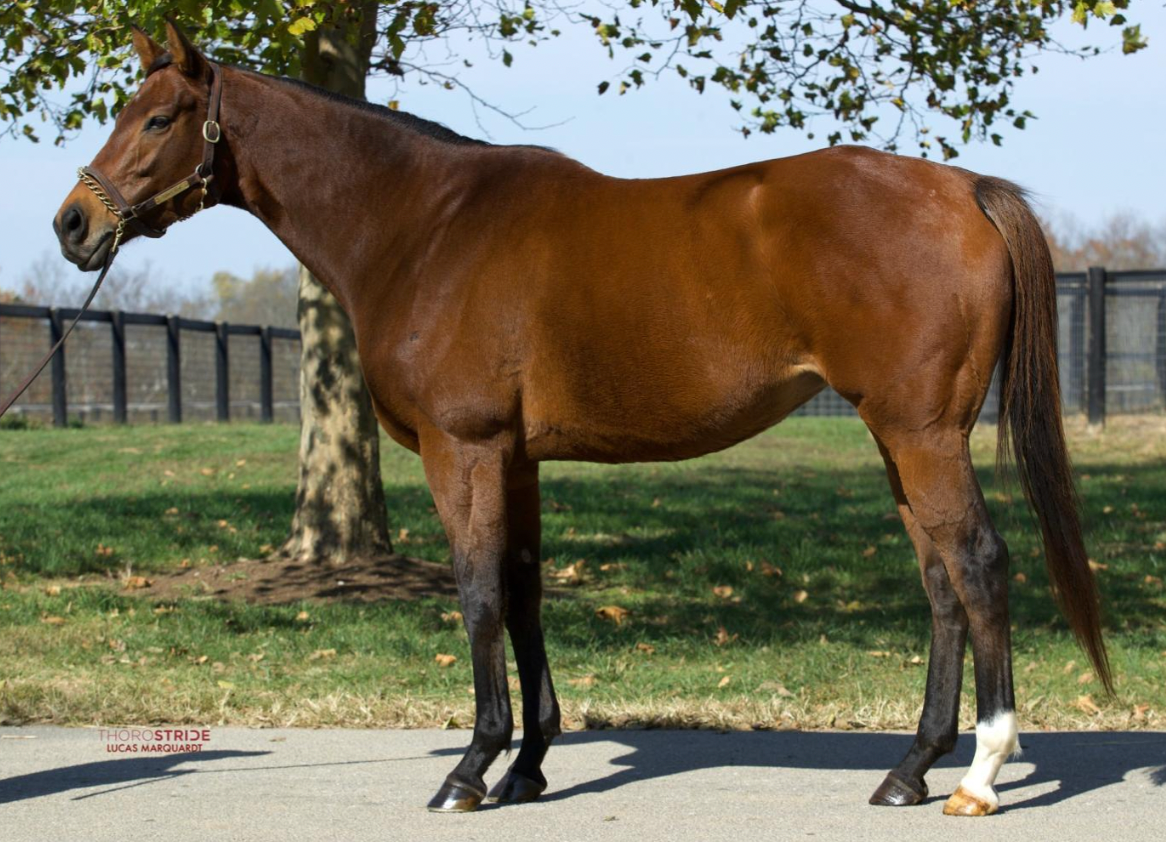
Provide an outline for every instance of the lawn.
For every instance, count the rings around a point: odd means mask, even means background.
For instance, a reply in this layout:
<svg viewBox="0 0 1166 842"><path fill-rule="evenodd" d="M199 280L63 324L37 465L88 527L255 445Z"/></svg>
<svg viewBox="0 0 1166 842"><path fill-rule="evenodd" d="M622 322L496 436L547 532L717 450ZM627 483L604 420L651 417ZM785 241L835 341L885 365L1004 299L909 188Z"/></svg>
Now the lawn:
<svg viewBox="0 0 1166 842"><path fill-rule="evenodd" d="M127 583L264 555L283 538L292 511L297 428L241 425L0 431L0 722L241 724L374 727L472 724L473 701L467 643L452 599L252 605L192 595L161 600ZM737 728L913 728L922 702L930 617L911 548L897 519L874 444L854 419L797 419L724 453L684 463L611 467L558 462L543 467L545 579L554 590L544 609L550 659L569 728L653 725ZM977 432L973 447L993 518L1010 545L1018 710L1024 727L1166 727L1166 424L1160 419L1116 420L1100 435L1073 425L1072 442L1092 556L1100 579L1118 693L1107 699L1052 604L1036 535L1017 492L997 486L992 475L993 429ZM449 553L416 457L386 441L382 467L398 551L445 564ZM965 726L975 719L969 655L962 711Z"/></svg>

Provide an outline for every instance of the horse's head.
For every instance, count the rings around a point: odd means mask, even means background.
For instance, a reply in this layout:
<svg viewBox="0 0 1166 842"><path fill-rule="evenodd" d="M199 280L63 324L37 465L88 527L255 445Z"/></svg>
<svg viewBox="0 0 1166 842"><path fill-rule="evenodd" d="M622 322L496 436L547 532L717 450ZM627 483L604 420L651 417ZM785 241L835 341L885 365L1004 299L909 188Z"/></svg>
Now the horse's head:
<svg viewBox="0 0 1166 842"><path fill-rule="evenodd" d="M90 183L80 182L69 194L52 222L64 256L85 272L101 268L113 246L120 219L108 204L133 206L153 197L158 203L139 209L138 220L123 228L122 243L140 233L157 237L168 225L197 211L203 196L199 169L207 144L204 138L213 73L211 65L174 25L167 22L168 52L135 27L132 41L146 74L145 82L116 118L114 131L91 164ZM185 189L169 190L188 178L191 184ZM217 139L217 124L207 140Z"/></svg>

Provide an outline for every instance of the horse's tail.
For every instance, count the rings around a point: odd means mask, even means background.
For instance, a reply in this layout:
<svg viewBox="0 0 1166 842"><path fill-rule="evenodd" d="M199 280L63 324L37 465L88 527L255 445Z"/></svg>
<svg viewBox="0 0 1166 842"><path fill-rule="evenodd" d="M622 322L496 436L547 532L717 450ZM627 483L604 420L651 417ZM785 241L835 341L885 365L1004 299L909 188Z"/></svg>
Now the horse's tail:
<svg viewBox="0 0 1166 842"><path fill-rule="evenodd" d="M975 195L980 208L1003 236L1013 265L1013 300L1011 330L1003 352L997 458L998 467L1003 468L1011 451L1026 499L1037 516L1042 531L1046 562L1056 599L1076 637L1090 659L1106 690L1112 693L1112 678L1102 633L1098 591L1083 542L1077 499L1062 423L1057 356L1057 310L1054 268L1046 240L1021 188L1005 180L980 176L975 183Z"/></svg>

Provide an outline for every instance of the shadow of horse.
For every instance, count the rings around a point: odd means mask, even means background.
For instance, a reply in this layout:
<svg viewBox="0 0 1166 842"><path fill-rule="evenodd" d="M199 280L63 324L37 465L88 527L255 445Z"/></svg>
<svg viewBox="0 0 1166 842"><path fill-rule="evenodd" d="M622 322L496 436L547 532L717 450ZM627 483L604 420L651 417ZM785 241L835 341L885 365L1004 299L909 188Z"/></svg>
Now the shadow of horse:
<svg viewBox="0 0 1166 842"><path fill-rule="evenodd" d="M552 752L570 752L572 747L602 742L618 744L630 750L609 761L614 770L604 777L555 790L554 785L540 800L551 802L586 794L604 793L634 782L661 779L697 770L732 767L783 768L793 770L871 771L870 790L875 788L886 771L909 749L913 735L854 732L591 731L566 733L557 739ZM998 783L1001 792L1056 783L1056 788L1015 803L1005 803L1001 810L1018 810L1050 806L1122 781L1141 770L1156 787L1166 786L1166 732L1044 732L1021 734L1022 762L1036 766L1023 780ZM936 764L936 768L966 768L975 750L975 736L964 734L954 752ZM462 748L434 751L433 755L461 756ZM945 800L947 794L934 793L926 803Z"/></svg>

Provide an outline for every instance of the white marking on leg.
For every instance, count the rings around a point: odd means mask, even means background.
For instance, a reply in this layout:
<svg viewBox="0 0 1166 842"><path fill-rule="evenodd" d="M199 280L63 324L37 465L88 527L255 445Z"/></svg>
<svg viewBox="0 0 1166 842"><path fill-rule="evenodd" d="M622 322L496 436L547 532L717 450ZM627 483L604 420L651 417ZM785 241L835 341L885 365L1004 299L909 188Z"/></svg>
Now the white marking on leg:
<svg viewBox="0 0 1166 842"><path fill-rule="evenodd" d="M994 783L1001 767L1008 757L1019 753L1018 731L1015 713L1009 711L999 713L991 719L977 723L976 729L977 747L972 763L960 784L969 793L995 808L1000 804Z"/></svg>

